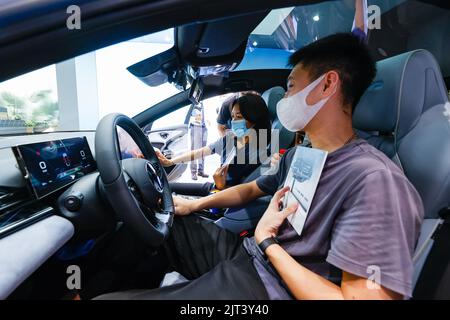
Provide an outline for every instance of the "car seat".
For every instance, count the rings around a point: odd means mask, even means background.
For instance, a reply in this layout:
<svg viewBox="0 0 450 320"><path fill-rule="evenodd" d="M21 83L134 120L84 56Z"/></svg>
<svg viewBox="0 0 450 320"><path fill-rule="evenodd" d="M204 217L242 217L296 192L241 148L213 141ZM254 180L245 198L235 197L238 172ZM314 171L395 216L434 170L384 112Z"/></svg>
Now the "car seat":
<svg viewBox="0 0 450 320"><path fill-rule="evenodd" d="M447 92L439 66L431 53L425 50L416 50L383 60L377 63L378 72L375 80L362 97L354 112L353 123L360 136L382 151L396 163L415 187L423 200L425 215L413 260L415 272L413 283L426 282L427 275L420 273L433 244L433 236L437 228L442 224L443 220L438 214L450 205L450 104L448 100Z"/></svg>

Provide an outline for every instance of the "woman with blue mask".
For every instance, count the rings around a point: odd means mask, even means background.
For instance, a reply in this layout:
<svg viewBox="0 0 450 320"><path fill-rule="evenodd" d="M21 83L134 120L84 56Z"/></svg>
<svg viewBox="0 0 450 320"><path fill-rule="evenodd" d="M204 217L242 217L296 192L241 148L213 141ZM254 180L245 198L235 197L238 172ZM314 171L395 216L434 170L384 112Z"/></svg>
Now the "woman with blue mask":
<svg viewBox="0 0 450 320"><path fill-rule="evenodd" d="M268 146L271 138L271 124L268 109L264 100L258 95L249 93L235 99L231 104L231 112L232 118L231 125L231 129L227 134L208 146L183 154L172 159L168 159L159 152L157 152L159 159L164 166L170 166L213 154L217 154L221 156L221 165L213 175L214 183L199 184L187 183L172 183L172 190L177 193L181 194L204 195L213 189L217 189L221 190L240 183L251 173L258 168L264 158L267 157L267 149L260 150L260 143Z"/></svg>

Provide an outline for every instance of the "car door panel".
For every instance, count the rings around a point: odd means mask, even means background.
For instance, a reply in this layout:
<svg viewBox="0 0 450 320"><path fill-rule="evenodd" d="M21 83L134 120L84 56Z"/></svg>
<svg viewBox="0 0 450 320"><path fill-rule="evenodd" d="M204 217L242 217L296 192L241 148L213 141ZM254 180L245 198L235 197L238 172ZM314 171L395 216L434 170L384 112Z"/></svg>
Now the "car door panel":
<svg viewBox="0 0 450 320"><path fill-rule="evenodd" d="M182 153L188 150L187 148L188 144L188 124L183 124L181 125L176 125L159 129L153 130L147 134L149 139L153 146L161 150L161 151L167 158L171 158L178 154ZM187 168L187 163L182 163L176 165L172 167L166 168L166 173L167 171L169 181L173 181L180 177Z"/></svg>

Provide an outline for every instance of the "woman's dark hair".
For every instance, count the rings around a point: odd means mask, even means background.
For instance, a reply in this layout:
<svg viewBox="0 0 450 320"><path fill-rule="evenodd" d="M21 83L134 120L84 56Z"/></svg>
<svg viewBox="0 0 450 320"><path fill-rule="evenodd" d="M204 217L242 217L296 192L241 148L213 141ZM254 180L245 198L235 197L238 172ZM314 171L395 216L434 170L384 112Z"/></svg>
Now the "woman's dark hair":
<svg viewBox="0 0 450 320"><path fill-rule="evenodd" d="M259 137L261 129L266 129L267 135L267 143L270 143L271 139L271 123L268 108L264 100L261 96L251 93L247 93L239 97L235 98L231 104L231 110L237 103L240 108L240 112L244 119L254 124L254 126L252 129L256 130L259 145Z"/></svg>

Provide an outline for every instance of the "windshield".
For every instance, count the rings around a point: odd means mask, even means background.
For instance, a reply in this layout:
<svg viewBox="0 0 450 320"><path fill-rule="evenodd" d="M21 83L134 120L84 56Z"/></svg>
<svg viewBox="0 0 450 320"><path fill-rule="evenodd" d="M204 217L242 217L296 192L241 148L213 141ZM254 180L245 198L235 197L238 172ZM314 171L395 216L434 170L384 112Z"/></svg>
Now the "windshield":
<svg viewBox="0 0 450 320"><path fill-rule="evenodd" d="M108 113L119 112L131 117L179 92L172 84L165 83L157 87L149 87L127 71L127 67L146 58L156 55L174 46L174 30L170 29L120 43L53 65L28 73L4 82L0 84L0 135L75 130L94 130L99 120Z"/></svg>

